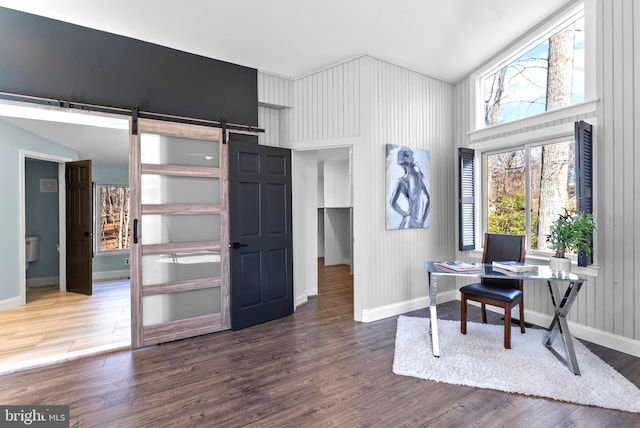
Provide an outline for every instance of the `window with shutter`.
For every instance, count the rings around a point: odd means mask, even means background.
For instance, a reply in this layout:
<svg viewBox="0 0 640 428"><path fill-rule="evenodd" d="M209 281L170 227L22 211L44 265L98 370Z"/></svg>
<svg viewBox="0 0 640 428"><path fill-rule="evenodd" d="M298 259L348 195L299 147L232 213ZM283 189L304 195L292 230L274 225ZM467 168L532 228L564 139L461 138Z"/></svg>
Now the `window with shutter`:
<svg viewBox="0 0 640 428"><path fill-rule="evenodd" d="M459 160L459 205L458 209L459 217L459 250L464 251L475 249L475 220L474 167L474 150L466 148L459 148L458 152Z"/></svg>
<svg viewBox="0 0 640 428"><path fill-rule="evenodd" d="M576 185L577 207L578 211L589 213L593 212L592 166L592 125L583 121L575 122L576 171ZM588 255L583 252L578 252L578 266L586 266L593 263L593 242L591 242L592 252Z"/></svg>
<svg viewBox="0 0 640 428"><path fill-rule="evenodd" d="M482 194L486 201L486 229L489 233L522 234L527 235L527 252L549 254L553 251L547 239L551 229L558 216L566 212L573 213L577 211L592 213L593 208L592 169L592 126L585 122L576 122L574 137L536 141L523 145L505 147L495 151L483 153L483 161L485 165L486 194ZM594 262L591 255L573 253L571 257L577 257L579 266L586 266ZM463 194L465 190L461 183L460 206L463 211ZM461 213L461 231L464 217ZM461 172L465 162L461 160Z"/></svg>

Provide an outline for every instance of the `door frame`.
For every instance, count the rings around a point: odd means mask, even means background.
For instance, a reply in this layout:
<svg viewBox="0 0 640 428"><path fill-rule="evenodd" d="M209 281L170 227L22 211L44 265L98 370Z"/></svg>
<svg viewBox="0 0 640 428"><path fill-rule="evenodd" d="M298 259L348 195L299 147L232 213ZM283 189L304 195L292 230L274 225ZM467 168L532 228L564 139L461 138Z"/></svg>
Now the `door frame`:
<svg viewBox="0 0 640 428"><path fill-rule="evenodd" d="M26 175L25 162L28 159L34 159L57 163L58 165L58 182L59 238L59 291L66 291L66 204L65 163L74 159L39 152L35 152L21 149L19 152L19 227L20 232L19 253L20 266L25 266L26 262L25 249L26 224L25 185L25 173ZM20 305L26 304L26 269L24 275L20 275Z"/></svg>
<svg viewBox="0 0 640 428"><path fill-rule="evenodd" d="M363 321L364 302L366 298L367 292L365 287L367 270L359 268L363 265L355 260L365 253L366 244L363 239L357 240L359 227L356 223L359 201L356 191L356 185L359 181L357 159L361 158L362 153L359 151L366 145L362 136L331 139L293 142L280 147L292 149L292 171L295 177L303 167L295 156L295 152L316 151L327 149L343 148L352 150L352 176L351 180L352 192L352 220L354 224L352 248L353 290L354 297L353 312L353 319L357 321ZM308 234L317 234L317 206L311 219L300 219L299 201L308 191L313 191L310 186L317 186L317 179L306 183L303 187L294 182L292 186L292 194L294 211L293 216L294 254L305 254L304 261L300 256L294 264L294 297L296 307L306 303L311 295L307 292L311 288L317 290L317 241L315 247L311 249L307 248ZM303 295L300 288L295 285L300 283L307 284ZM313 229L309 228L308 223L313 224Z"/></svg>

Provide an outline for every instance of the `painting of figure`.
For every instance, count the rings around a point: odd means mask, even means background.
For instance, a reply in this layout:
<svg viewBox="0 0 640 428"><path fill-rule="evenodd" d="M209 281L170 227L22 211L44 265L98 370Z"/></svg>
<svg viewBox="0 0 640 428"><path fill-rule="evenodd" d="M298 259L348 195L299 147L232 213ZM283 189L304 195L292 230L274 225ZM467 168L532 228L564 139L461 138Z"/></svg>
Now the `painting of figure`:
<svg viewBox="0 0 640 428"><path fill-rule="evenodd" d="M401 229L428 228L430 221L430 204L429 181L430 158L429 151L394 145L386 144L386 186L387 200L386 209L386 229Z"/></svg>

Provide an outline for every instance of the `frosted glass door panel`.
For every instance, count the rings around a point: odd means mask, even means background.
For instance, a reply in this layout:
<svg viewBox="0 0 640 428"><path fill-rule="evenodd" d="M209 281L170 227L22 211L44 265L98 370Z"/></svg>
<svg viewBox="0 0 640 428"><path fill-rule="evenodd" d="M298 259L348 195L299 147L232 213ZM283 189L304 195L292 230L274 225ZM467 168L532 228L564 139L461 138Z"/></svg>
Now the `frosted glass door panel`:
<svg viewBox="0 0 640 428"><path fill-rule="evenodd" d="M179 281L202 279L216 277L220 277L220 251L202 251L200 252L151 255L142 255L142 286L151 285L171 283Z"/></svg>
<svg viewBox="0 0 640 428"><path fill-rule="evenodd" d="M178 137L167 136L143 133L141 136L141 163L146 164L155 164L210 167L219 167L219 151L218 142Z"/></svg>
<svg viewBox="0 0 640 428"><path fill-rule="evenodd" d="M144 231L142 235L142 244L147 245L181 243L200 241L216 241L220 240L220 216L217 214L207 214L203 215L142 215L141 220L141 226Z"/></svg>
<svg viewBox="0 0 640 428"><path fill-rule="evenodd" d="M220 288L209 288L168 294L152 295L143 297L143 325L147 326L165 323L173 321L183 320L195 317L220 313L221 303L221 297Z"/></svg>
<svg viewBox="0 0 640 428"><path fill-rule="evenodd" d="M141 204L220 204L220 178L214 178L168 176L149 174L141 174Z"/></svg>

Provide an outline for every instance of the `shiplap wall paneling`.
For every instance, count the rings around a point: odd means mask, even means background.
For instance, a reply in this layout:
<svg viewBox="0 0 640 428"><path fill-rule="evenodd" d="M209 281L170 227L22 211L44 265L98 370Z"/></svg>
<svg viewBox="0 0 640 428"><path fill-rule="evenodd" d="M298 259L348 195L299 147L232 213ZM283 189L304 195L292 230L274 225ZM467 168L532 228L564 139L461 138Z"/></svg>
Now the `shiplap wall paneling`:
<svg viewBox="0 0 640 428"><path fill-rule="evenodd" d="M451 166L455 164L453 156L453 86L380 60L371 59L371 99L372 149L371 164L367 166L371 173L371 193L373 200L373 208L371 213L372 229L380 231L372 236L373 265L378 266L369 295L369 306L373 308L396 302L411 300L426 295L426 276L421 261L430 258L454 256L453 245L455 199L453 199L455 174ZM392 144L430 151L430 164L431 224L428 229L396 230L385 230L386 188L385 170L386 158L385 144Z"/></svg>
<svg viewBox="0 0 640 428"><path fill-rule="evenodd" d="M293 119L287 120L288 132L293 141L300 141L319 140L355 136L360 134L359 112L360 94L359 76L361 59L356 59L310 75L295 80L293 84Z"/></svg>
<svg viewBox="0 0 640 428"><path fill-rule="evenodd" d="M258 103L274 106L277 106L281 108L293 106L293 80L278 76L262 72L258 72Z"/></svg>
<svg viewBox="0 0 640 428"><path fill-rule="evenodd" d="M637 145L640 113L640 32L634 26L640 22L640 7L632 0L595 0L587 2L589 13L595 13L595 27L586 30L596 32L596 47L597 113L563 119L559 122L583 119L595 121L594 164L596 191L594 197L597 226L596 262L599 269L597 277L589 277L568 316L570 321L597 331L638 341L640 337L640 283L638 279L640 267L640 240L636 239L640 232L640 219L636 214L640 208L640 171L637 167L640 157ZM456 141L463 146L469 141L462 133L464 124L469 124L470 101L464 97L469 95L471 82L467 79L456 86ZM552 312L545 285L528 281L525 285L525 308L530 311L551 316ZM554 126L555 122L544 125Z"/></svg>
<svg viewBox="0 0 640 428"><path fill-rule="evenodd" d="M279 147L280 141L280 114L281 110L273 108L258 106L258 126L266 131L258 135L258 142L262 145Z"/></svg>
<svg viewBox="0 0 640 428"><path fill-rule="evenodd" d="M602 126L597 128L600 142L598 153L602 164L598 193L601 200L597 202L599 217L598 236L602 235L599 260L602 264L601 274L596 281L597 292L596 299L602 303L602 320L595 314L596 320L595 327L619 335L640 340L640 322L637 308L640 303L640 284L637 280L640 250L637 238L640 228L636 214L640 204L637 194L640 189L640 175L637 170L638 154L636 128L638 123L638 109L640 78L640 44L635 24L640 23L638 5L632 0L598 1L599 44L602 61L599 65L600 113Z"/></svg>
<svg viewBox="0 0 640 428"><path fill-rule="evenodd" d="M631 140L630 144L635 147L640 137L640 129L638 129L640 122L640 30L633 29L632 23L633 42L633 50L630 55L633 59L633 115L631 122L633 131L630 136ZM634 260L634 277L636 278L629 287L631 290L628 304L633 306L631 312L633 315L633 321L626 323L625 333L625 337L632 337L640 341L640 316L638 309L640 306L640 284L637 279L639 261L640 257L640 239L634 239L634 244L632 260ZM640 171L637 167L633 169L634 173L633 184L634 184L633 193L634 197L632 210L635 215L630 217L638 219L636 214L640 212L640 197L637 196L637 192L640 191ZM640 6L633 2L628 2L634 5L632 12L628 14L632 17L633 23L640 23ZM633 152L635 166L640 165L640 150L636 147ZM636 237L640 235L640 226L637 220L633 223L633 232L632 236Z"/></svg>
<svg viewBox="0 0 640 428"><path fill-rule="evenodd" d="M258 72L258 100L259 104L258 111L259 126L265 130L265 133L259 136L259 144L273 146L281 146L290 140L290 136L288 132L288 124L290 112L293 105L293 80L278 76L262 72Z"/></svg>

